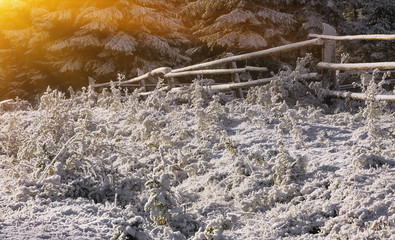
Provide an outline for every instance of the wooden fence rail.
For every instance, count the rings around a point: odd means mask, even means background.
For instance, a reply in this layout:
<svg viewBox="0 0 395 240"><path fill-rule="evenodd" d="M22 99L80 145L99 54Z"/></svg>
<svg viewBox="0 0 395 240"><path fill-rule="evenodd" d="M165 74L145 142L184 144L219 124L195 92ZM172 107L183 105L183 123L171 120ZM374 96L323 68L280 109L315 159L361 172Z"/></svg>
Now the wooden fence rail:
<svg viewBox="0 0 395 240"><path fill-rule="evenodd" d="M333 97L348 98L356 100L369 100L368 96L363 93L355 93L351 92L337 91L325 89L322 89L322 91L323 95L331 97ZM395 95L376 95L375 97L374 95L374 100L379 101L395 102Z"/></svg>
<svg viewBox="0 0 395 240"><path fill-rule="evenodd" d="M318 38L314 39L285 45L272 48L245 54L233 56L204 63L197 64L177 69L172 70L172 73L181 72L199 69L233 62L241 61L270 55L293 50L298 49L304 47L318 45L322 45L323 43L322 39Z"/></svg>
<svg viewBox="0 0 395 240"><path fill-rule="evenodd" d="M255 80L250 81L246 82L232 83L213 85L208 86L203 88L215 91L231 91L236 90L242 88L248 88L263 85L279 79L279 76L274 76L274 77ZM319 80L321 77L321 75L317 73L311 73L307 74L301 74L299 77L302 79ZM178 87L170 89L167 87L165 87L161 90L167 90L170 92L176 93L181 92L187 91L189 89L186 87ZM139 94L141 95L139 96L147 96L151 94L153 92L144 92Z"/></svg>
<svg viewBox="0 0 395 240"><path fill-rule="evenodd" d="M338 70L359 70L380 69L395 69L395 62L384 62L364 63L346 63L348 64L342 63L334 63L320 62L317 64L317 68L321 69Z"/></svg>
<svg viewBox="0 0 395 240"><path fill-rule="evenodd" d="M395 34L384 34L364 35L357 35L337 36L329 35L313 34L309 34L308 37L311 38L319 38L324 39L341 41L348 40L395 40Z"/></svg>
<svg viewBox="0 0 395 240"><path fill-rule="evenodd" d="M208 87L210 90L219 91L229 91L236 90L242 88L248 88L258 86L269 83L273 81L279 80L279 76L273 76L275 77L261 79L249 81L247 82L234 83L222 84L210 86ZM308 74L304 74L300 75L301 80L302 79L311 79L318 80L320 76L318 73L312 73Z"/></svg>
<svg viewBox="0 0 395 240"><path fill-rule="evenodd" d="M344 84L339 86L339 90L343 90L352 89L361 88L362 86L362 84ZM387 79L383 80L375 80L375 82L376 84L382 81L383 81L384 85L390 85L390 84L394 85L395 83L395 79Z"/></svg>
<svg viewBox="0 0 395 240"><path fill-rule="evenodd" d="M114 83L117 85L120 85L133 83L137 83L143 80L147 79L152 76L157 76L164 75L170 72L171 70L171 68L167 67L162 67L153 70L140 76L124 81ZM96 84L94 83L91 85L94 87L107 87L111 85L111 83L109 82L107 83Z"/></svg>
<svg viewBox="0 0 395 240"><path fill-rule="evenodd" d="M181 73L175 76L186 76L188 71L195 70L218 65L223 64L265 56L279 53L293 50L304 47L318 45L322 45L323 41L320 39L313 39L310 40L294 43L272 48L268 49L245 54L227 57L225 58L203 63L193 65L182 68L172 70L171 68L164 67L152 70L152 71L145 74L125 81L117 82L114 84L121 85L131 83L135 83L153 76L161 74L165 76L168 74ZM103 87L110 86L112 83L103 83L99 84L93 84L92 87ZM250 68L243 71L257 71L259 68ZM267 68L260 68L259 71L262 71ZM200 71L199 73L190 75L201 75ZM215 74L213 69L210 74ZM171 75L167 75L168 78L172 77ZM217 74L223 74L222 72Z"/></svg>
<svg viewBox="0 0 395 240"><path fill-rule="evenodd" d="M191 71L179 72L173 72L173 71L164 75L165 78L172 77L194 76L199 75L219 75L226 74L241 73L249 71L263 72L268 71L268 68L264 67L254 67L248 66L244 68L224 69L220 69L200 70Z"/></svg>

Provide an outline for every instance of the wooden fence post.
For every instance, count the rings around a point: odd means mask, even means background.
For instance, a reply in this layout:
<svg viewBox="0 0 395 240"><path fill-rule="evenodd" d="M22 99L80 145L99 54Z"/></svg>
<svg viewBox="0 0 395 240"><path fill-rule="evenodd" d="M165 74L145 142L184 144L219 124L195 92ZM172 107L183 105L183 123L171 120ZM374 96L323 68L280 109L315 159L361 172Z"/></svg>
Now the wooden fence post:
<svg viewBox="0 0 395 240"><path fill-rule="evenodd" d="M322 50L322 62L333 63L337 62L336 61L336 40L326 40L325 38L324 43ZM322 75L323 73L323 83L324 87L330 87L332 84L332 88L336 89L338 87L336 81L335 76L335 72L331 70L323 70ZM331 25L323 23L323 30L322 34L325 35L331 35L336 36L336 29L331 26Z"/></svg>
<svg viewBox="0 0 395 240"><path fill-rule="evenodd" d="M240 78L238 73L234 73L232 74L231 75L231 79L233 83L240 83ZM239 87L236 91L236 96L240 98L244 98L243 90L240 88ZM237 63L234 61L232 61L229 65L230 68L237 69ZM227 57L233 57L234 55L235 54L229 53L227 53Z"/></svg>
<svg viewBox="0 0 395 240"><path fill-rule="evenodd" d="M145 79L142 79L140 82L140 87L141 87L143 92L146 92L147 91L146 86ZM140 76L144 75L144 72L140 69L138 67L137 72L139 77Z"/></svg>
<svg viewBox="0 0 395 240"><path fill-rule="evenodd" d="M175 87L175 78L173 77L168 77L167 81L168 85L168 88L169 90ZM165 74L166 76L166 74L171 72L173 70L170 68L166 68L164 71L164 78L166 78Z"/></svg>

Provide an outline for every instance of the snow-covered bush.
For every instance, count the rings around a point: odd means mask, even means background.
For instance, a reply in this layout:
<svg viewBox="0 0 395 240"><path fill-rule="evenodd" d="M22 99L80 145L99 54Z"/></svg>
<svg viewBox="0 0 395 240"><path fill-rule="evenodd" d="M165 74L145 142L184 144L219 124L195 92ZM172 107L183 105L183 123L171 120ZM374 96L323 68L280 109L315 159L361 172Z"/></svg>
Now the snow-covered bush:
<svg viewBox="0 0 395 240"><path fill-rule="evenodd" d="M178 213L172 210L177 210L177 204L174 198L174 194L171 190L170 183L171 178L175 177L169 173L163 173L158 177L154 176L151 181L150 179L146 184L150 190L150 197L145 205L144 209L150 213L151 220L158 224L162 225L166 225L172 220L173 214Z"/></svg>
<svg viewBox="0 0 395 240"><path fill-rule="evenodd" d="M3 121L2 127L0 130L0 154L5 155L9 158L17 159L18 151L21 145L26 142L28 138L23 131L21 133L21 129L25 128L24 124L18 116L12 113L2 114L2 123Z"/></svg>
<svg viewBox="0 0 395 240"><path fill-rule="evenodd" d="M117 233L112 239L113 240L126 239L130 239L149 240L150 236L146 233L144 231L144 227L145 221L142 217L138 216L137 216L127 221L117 221L113 223L116 227Z"/></svg>
<svg viewBox="0 0 395 240"><path fill-rule="evenodd" d="M368 147L358 147L355 152L354 155L353 162L354 168L358 169L362 169L377 168L385 164L386 163L388 164L387 160L378 152L376 152Z"/></svg>
<svg viewBox="0 0 395 240"><path fill-rule="evenodd" d="M361 76L362 89L363 93L367 96L367 100L365 102L366 106L363 110L362 115L367 121L367 127L366 125L368 136L377 142L379 142L381 137L383 136L383 133L379 126L375 123L376 119L380 117L383 113L386 103L387 102L376 100L376 95L381 94L385 94L386 92L383 87L385 83L385 79L391 74L385 73L379 83L376 83L377 74L379 69L373 71L372 75L366 73Z"/></svg>
<svg viewBox="0 0 395 240"><path fill-rule="evenodd" d="M219 217L219 218L213 220L208 223L204 229L202 228L197 232L193 239L194 240L221 240L226 238L223 236L223 232L227 230L231 230L233 226L231 219L228 219L223 217Z"/></svg>
<svg viewBox="0 0 395 240"><path fill-rule="evenodd" d="M267 85L251 88L247 96L247 100L252 103L258 103L268 107L285 102L289 105L294 105L298 102L299 105L316 105L318 106L322 104L320 97L311 89L309 82L302 78L301 74L306 74L310 72L310 66L312 62L312 54L308 54L304 57L298 59L297 64L294 70L289 67L285 67L276 77L277 79L272 81Z"/></svg>
<svg viewBox="0 0 395 240"><path fill-rule="evenodd" d="M307 163L305 158L299 155L296 159L291 157L287 151L280 149L279 154L274 158L273 176L274 182L277 186L290 184L295 181L298 175L305 173Z"/></svg>

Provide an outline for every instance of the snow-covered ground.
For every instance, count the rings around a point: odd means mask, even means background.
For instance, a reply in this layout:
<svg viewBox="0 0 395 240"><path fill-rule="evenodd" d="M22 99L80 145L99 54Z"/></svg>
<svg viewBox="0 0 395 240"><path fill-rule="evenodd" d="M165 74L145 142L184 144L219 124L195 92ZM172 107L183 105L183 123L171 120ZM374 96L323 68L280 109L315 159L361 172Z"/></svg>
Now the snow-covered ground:
<svg viewBox="0 0 395 240"><path fill-rule="evenodd" d="M332 110L337 106L326 107L310 94L308 103L301 102L296 93L283 81L253 89L245 100L231 100L223 94L212 95L196 83L184 94L167 94L158 90L142 102L133 93L125 97L118 89L98 94L89 90L77 93L68 99L55 90L43 95L38 109L27 109L20 103L22 109L1 111L0 119L0 239L395 239L395 116L388 106L383 110L380 104L369 102L359 111L352 111L351 102L337 100L339 111Z"/></svg>

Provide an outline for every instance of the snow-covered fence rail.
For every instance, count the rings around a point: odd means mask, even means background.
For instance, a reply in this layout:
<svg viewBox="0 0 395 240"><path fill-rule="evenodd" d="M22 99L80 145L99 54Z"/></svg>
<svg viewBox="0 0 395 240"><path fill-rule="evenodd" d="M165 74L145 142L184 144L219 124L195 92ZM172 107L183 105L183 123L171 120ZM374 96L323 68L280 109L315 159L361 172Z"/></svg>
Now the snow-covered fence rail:
<svg viewBox="0 0 395 240"><path fill-rule="evenodd" d="M181 72L199 69L207 67L210 67L218 65L223 64L239 61L262 57L283 52L291 51L297 49L304 47L312 46L317 45L322 45L323 43L322 39L316 38L318 39L313 39L295 43L285 45L259 51L228 57L207 62L193 65L173 70L173 73L177 72Z"/></svg>
<svg viewBox="0 0 395 240"><path fill-rule="evenodd" d="M124 81L117 82L116 84L123 85L123 84L138 83L143 80L150 78L148 77L154 76L165 75L165 74L170 72L171 70L171 68L166 67L162 67L153 70L140 76ZM94 83L91 85L94 87L106 87L111 85L111 83L109 82L107 83L96 84Z"/></svg>
<svg viewBox="0 0 395 240"><path fill-rule="evenodd" d="M347 84L341 85L339 86L339 90L343 90L350 89L360 88L362 84L354 84L350 83L352 84ZM395 79L389 79L381 80L383 79L379 79L375 80L375 82L376 84L382 81L385 85L392 85L390 84L394 85L395 83Z"/></svg>
<svg viewBox="0 0 395 240"><path fill-rule="evenodd" d="M10 103L14 101L11 99L7 99L9 100L0 101L0 106L4 104Z"/></svg>
<svg viewBox="0 0 395 240"><path fill-rule="evenodd" d="M341 91L337 91L325 89L323 89L322 92L322 94L327 96L334 97L348 98L356 100L368 100L369 98L366 94L362 93L347 92ZM376 95L375 97L374 95L374 100L379 101L395 102L395 95Z"/></svg>
<svg viewBox="0 0 395 240"><path fill-rule="evenodd" d="M170 68L159 68L147 73L132 79L114 83L117 85L124 85L133 83L137 83L144 80L149 78L149 77L158 75L158 76L162 75L166 79L180 77L188 76L205 75L217 75L228 74L243 73L248 71L255 72L264 72L269 70L265 67L259 67L247 66L243 68L225 69L210 69L190 71L180 72L172 72ZM100 84L93 84L93 87L103 87L110 86L112 83L104 83Z"/></svg>
<svg viewBox="0 0 395 240"><path fill-rule="evenodd" d="M246 88L258 86L269 83L273 81L276 81L280 78L277 76L273 76L275 77L253 80L246 82L239 82L222 84L206 86L202 87L210 90L219 91L232 91L237 90L241 88ZM317 73L311 73L307 74L303 74L299 76L302 79L319 80L321 77L321 75ZM163 90L168 90L171 92L182 92L186 90L188 89L184 87L178 87L174 88L164 87ZM139 94L142 96L146 96L151 94L153 92L144 92Z"/></svg>
<svg viewBox="0 0 395 240"><path fill-rule="evenodd" d="M294 43L254 52L233 56L232 54L225 58L215 60L207 62L176 69L165 67L158 68L137 77L124 81L120 81L113 84L120 85L138 83L147 79L153 76L163 76L163 78L167 79L170 88L174 88L174 78L178 77L196 75L206 75L229 74L233 74L234 82L238 83L236 74L248 71L256 71L261 72L269 70L264 67L253 67L249 66L242 68L237 68L236 61L248 60L249 59L261 57L294 50L299 48L317 45L321 45L325 42L318 38L305 41ZM216 66L223 64L231 64L231 69L204 69L204 68ZM98 83L100 84L90 83L94 87L107 87L111 85L109 81L108 83Z"/></svg>
<svg viewBox="0 0 395 240"><path fill-rule="evenodd" d="M309 34L308 37L313 38L319 38L323 39L340 41L353 40L395 40L395 34L383 34L363 35L352 35L342 36L338 36L319 34Z"/></svg>
<svg viewBox="0 0 395 240"><path fill-rule="evenodd" d="M180 72L173 72L173 71L164 75L165 78L174 77L190 76L203 75L219 75L226 74L241 73L249 71L253 71L262 72L268 71L268 68L264 67L256 67L248 66L244 68L224 69L215 69L199 70Z"/></svg>
<svg viewBox="0 0 395 240"><path fill-rule="evenodd" d="M348 64L341 63L331 63L321 62L317 64L317 68L321 69L338 70L359 70L380 69L395 69L395 62L383 62L363 63L346 63Z"/></svg>
<svg viewBox="0 0 395 240"><path fill-rule="evenodd" d="M246 88L253 87L265 84L278 80L280 78L277 76L273 76L275 77L261 79L244 82L232 83L215 85L207 87L209 88L209 89L217 91L229 91L236 90L242 88ZM299 76L302 79L311 79L318 80L321 76L317 73L312 73L308 74L303 74Z"/></svg>

